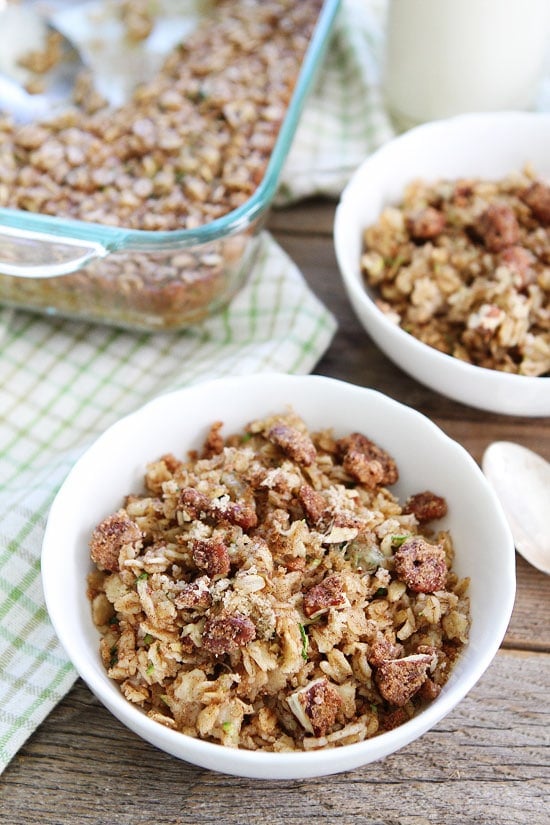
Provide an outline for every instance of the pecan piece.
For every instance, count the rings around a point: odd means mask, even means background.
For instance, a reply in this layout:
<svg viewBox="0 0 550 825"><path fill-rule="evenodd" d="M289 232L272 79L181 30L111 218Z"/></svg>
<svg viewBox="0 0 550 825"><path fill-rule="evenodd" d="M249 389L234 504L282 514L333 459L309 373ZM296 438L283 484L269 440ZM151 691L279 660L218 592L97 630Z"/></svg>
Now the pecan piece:
<svg viewBox="0 0 550 825"><path fill-rule="evenodd" d="M204 570L207 575L212 578L218 575L225 576L229 573L230 567L230 561L228 549L224 542L218 538L210 538L206 539L194 539L192 542L192 557L197 567Z"/></svg>
<svg viewBox="0 0 550 825"><path fill-rule="evenodd" d="M266 434L267 439L278 446L287 455L298 464L305 466L311 465L315 460L317 454L316 449L309 435L303 433L295 428L283 423L273 425Z"/></svg>
<svg viewBox="0 0 550 825"><path fill-rule="evenodd" d="M447 504L445 499L429 491L426 491L409 496L402 511L406 514L413 514L419 523L423 523L444 517L447 513Z"/></svg>
<svg viewBox="0 0 550 825"><path fill-rule="evenodd" d="M406 584L408 588L414 592L431 593L437 590L444 588L447 574L447 569L445 553L442 546L430 544L422 536L413 536L406 539L394 554L394 564L397 577Z"/></svg>
<svg viewBox="0 0 550 825"><path fill-rule="evenodd" d="M286 699L289 707L300 723L307 731L319 737L326 735L336 721L337 715L343 703L342 699L335 687L324 677L314 680L304 687L296 691Z"/></svg>
<svg viewBox="0 0 550 825"><path fill-rule="evenodd" d="M380 634L370 645L367 656L367 660L370 665L374 667L379 667L388 660L393 660L401 656L403 649L402 645L398 644L394 644Z"/></svg>
<svg viewBox="0 0 550 825"><path fill-rule="evenodd" d="M430 678L428 676L421 686L418 692L419 698L426 702L432 702L440 694L442 687L435 682Z"/></svg>
<svg viewBox="0 0 550 825"><path fill-rule="evenodd" d="M252 498L250 504L230 501L223 504L216 500L212 500L203 493L192 488L184 488L180 493L180 505L192 518L209 517L218 522L225 522L242 527L243 531L257 526L257 518Z"/></svg>
<svg viewBox="0 0 550 825"><path fill-rule="evenodd" d="M90 554L92 559L100 568L114 572L119 571L119 555L122 548L126 545L134 545L142 540L142 533L136 523L129 518L122 509L102 521L94 530L90 540Z"/></svg>
<svg viewBox="0 0 550 825"><path fill-rule="evenodd" d="M180 590L174 600L175 606L179 609L205 609L210 606L212 599L209 587L210 583L208 576L201 576L193 581L182 585Z"/></svg>
<svg viewBox="0 0 550 825"><path fill-rule="evenodd" d="M523 200L529 207L534 216L539 220L542 225L546 226L550 226L550 186L544 184L539 181L535 181L523 194Z"/></svg>
<svg viewBox="0 0 550 825"><path fill-rule="evenodd" d="M399 707L404 706L421 687L428 677L427 672L433 658L427 654L414 654L407 657L384 662L377 669L375 675L375 681L382 697L390 704Z"/></svg>
<svg viewBox="0 0 550 825"><path fill-rule="evenodd" d="M478 218L474 227L477 233L483 241L489 251L498 252L509 246L516 244L519 238L519 226L515 214L511 208L503 204L491 204Z"/></svg>
<svg viewBox="0 0 550 825"><path fill-rule="evenodd" d="M341 439L336 443L343 460L343 467L349 474L370 489L373 489L380 485L392 485L398 480L398 473L397 466L393 458L384 450L361 433L353 433Z"/></svg>
<svg viewBox="0 0 550 825"><path fill-rule="evenodd" d="M532 283L536 282L536 271L534 267L536 260L535 256L527 249L518 245L505 248L500 255L500 262L513 272L514 276L514 280L520 290L524 289Z"/></svg>
<svg viewBox="0 0 550 825"><path fill-rule="evenodd" d="M402 725L412 717L407 712L405 708L396 708L391 711L380 716L380 729L384 731L390 731Z"/></svg>
<svg viewBox="0 0 550 825"><path fill-rule="evenodd" d="M309 484L303 484L298 491L298 497L303 507L308 524L315 526L321 523L325 514L327 506L325 499L321 492L315 491Z"/></svg>
<svg viewBox="0 0 550 825"><path fill-rule="evenodd" d="M231 614L223 612L206 619L202 636L202 642L205 649L216 656L232 652L246 645L256 637L256 629L254 623L245 615L238 613Z"/></svg>
<svg viewBox="0 0 550 825"><path fill-rule="evenodd" d="M303 608L305 615L309 618L315 617L326 612L331 608L340 608L348 606L349 602L345 593L342 581L337 575L330 575L317 584L312 587L304 594L303 603Z"/></svg>
<svg viewBox="0 0 550 825"><path fill-rule="evenodd" d="M199 518L202 514L205 516L209 514L212 508L210 500L206 495L192 488L185 488L180 491L179 504L188 513L191 518Z"/></svg>
<svg viewBox="0 0 550 825"><path fill-rule="evenodd" d="M445 226L445 217L441 211L428 205L427 207L417 210L407 215L406 224L409 234L413 239L422 241L432 239L438 236L443 230Z"/></svg>

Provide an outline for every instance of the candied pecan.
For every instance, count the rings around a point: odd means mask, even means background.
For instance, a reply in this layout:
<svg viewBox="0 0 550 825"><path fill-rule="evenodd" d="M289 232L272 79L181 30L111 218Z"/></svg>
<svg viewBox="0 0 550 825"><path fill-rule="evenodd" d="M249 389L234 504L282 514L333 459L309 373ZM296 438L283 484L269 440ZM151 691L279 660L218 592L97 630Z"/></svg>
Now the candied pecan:
<svg viewBox="0 0 550 825"><path fill-rule="evenodd" d="M181 637L180 642L181 646L181 650L183 654L191 654L196 650L196 646L192 639L190 635L186 635Z"/></svg>
<svg viewBox="0 0 550 825"><path fill-rule="evenodd" d="M405 583L409 589L415 592L431 593L444 587L446 582L447 570L445 553L442 546L430 544L422 536L413 536L406 539L394 554L395 571L399 579Z"/></svg>
<svg viewBox="0 0 550 825"><path fill-rule="evenodd" d="M304 569L306 565L306 559L300 556L285 555L281 557L280 562L288 571L299 571Z"/></svg>
<svg viewBox="0 0 550 825"><path fill-rule="evenodd" d="M192 488L184 488L180 493L180 505L192 518L209 517L216 521L224 521L239 526L244 530L251 529L257 525L257 516L252 503L228 502L221 503Z"/></svg>
<svg viewBox="0 0 550 825"><path fill-rule="evenodd" d="M387 713L382 714L380 720L380 729L384 731L390 731L400 726L409 720L411 717L404 708L399 707Z"/></svg>
<svg viewBox="0 0 550 825"><path fill-rule="evenodd" d="M199 518L202 514L206 515L210 513L211 509L211 501L206 495L192 488L185 488L180 491L179 503L182 508L186 510L189 515L193 518Z"/></svg>
<svg viewBox="0 0 550 825"><path fill-rule="evenodd" d="M90 552L92 560L102 568L114 572L119 570L119 554L124 545L134 545L142 540L142 533L136 523L129 518L124 511L120 510L104 519L94 530L90 540Z"/></svg>
<svg viewBox="0 0 550 825"><path fill-rule="evenodd" d="M413 514L419 523L423 523L444 517L447 513L447 504L445 499L429 491L426 491L409 496L402 511L406 514Z"/></svg>
<svg viewBox="0 0 550 825"><path fill-rule="evenodd" d="M287 701L290 708L298 720L307 731L317 736L322 736L326 735L335 722L339 711L343 703L342 698L336 689L324 676L311 682L288 697Z"/></svg>
<svg viewBox="0 0 550 825"><path fill-rule="evenodd" d="M410 236L415 240L426 240L435 238L442 232L445 226L445 217L443 213L434 207L429 206L407 214L406 225Z"/></svg>
<svg viewBox="0 0 550 825"><path fill-rule="evenodd" d="M381 635L370 644L367 656L367 660L370 665L374 667L380 667L384 662L398 658L403 653L402 645L393 643Z"/></svg>
<svg viewBox="0 0 550 825"><path fill-rule="evenodd" d="M287 455L298 464L305 466L309 466L315 461L316 455L316 449L310 437L306 434L293 427L283 423L279 423L271 427L266 434L267 439L278 446Z"/></svg>
<svg viewBox="0 0 550 825"><path fill-rule="evenodd" d="M475 230L489 250L493 252L498 252L509 246L515 245L519 238L519 226L515 214L511 208L503 204L492 204L479 216L474 226Z"/></svg>
<svg viewBox="0 0 550 825"><path fill-rule="evenodd" d="M298 497L301 503L305 513L307 522L311 525L315 526L321 522L325 513L327 505L324 497L321 492L315 491L309 484L303 484L298 491Z"/></svg>
<svg viewBox="0 0 550 825"><path fill-rule="evenodd" d="M218 538L208 538L206 539L194 539L192 542L192 556L193 560L198 567L204 570L208 576L212 578L218 575L225 576L229 573L230 567L230 562L228 549L224 542Z"/></svg>
<svg viewBox="0 0 550 825"><path fill-rule="evenodd" d="M338 448L343 460L343 467L349 474L372 490L377 486L394 484L398 479L398 471L395 461L389 454L376 444L360 433L353 433L337 442Z"/></svg>
<svg viewBox="0 0 550 825"><path fill-rule="evenodd" d="M306 591L303 598L303 608L305 615L309 618L320 614L327 611L332 607L339 608L349 605L342 581L338 575L330 575Z"/></svg>
<svg viewBox="0 0 550 825"><path fill-rule="evenodd" d="M536 181L524 192L522 198L536 218L545 226L550 225L550 186L546 185L539 181Z"/></svg>
<svg viewBox="0 0 550 825"><path fill-rule="evenodd" d="M421 687L427 678L427 671L433 658L427 654L414 654L410 656L385 662L378 667L375 673L375 681L382 697L393 706L401 707L406 704L409 700Z"/></svg>
<svg viewBox="0 0 550 825"><path fill-rule="evenodd" d="M232 614L223 612L206 619L202 636L202 642L205 649L216 656L232 652L246 645L256 637L256 628L250 618L239 613Z"/></svg>
<svg viewBox="0 0 550 825"><path fill-rule="evenodd" d="M224 440L221 431L224 422L218 421L212 424L203 446L203 457L210 458L223 452L224 446Z"/></svg>
<svg viewBox="0 0 550 825"><path fill-rule="evenodd" d="M210 580L207 576L201 576L193 581L182 585L174 600L175 606L179 609L204 609L210 606L212 599L209 588Z"/></svg>
<svg viewBox="0 0 550 825"><path fill-rule="evenodd" d="M252 505L236 502L228 502L226 505L215 507L215 512L219 514L221 520L229 522L229 523L240 527L244 530L249 530L256 526L258 522L257 516L255 510Z"/></svg>
<svg viewBox="0 0 550 825"><path fill-rule="evenodd" d="M434 700L440 694L441 690L441 686L434 682L431 678L427 677L421 686L417 694L422 700L426 702L430 702Z"/></svg>
<svg viewBox="0 0 550 825"><path fill-rule="evenodd" d="M505 248L500 255L500 261L514 273L516 283L519 290L524 289L530 284L536 282L536 272L534 268L536 261L536 257L527 249L518 245Z"/></svg>

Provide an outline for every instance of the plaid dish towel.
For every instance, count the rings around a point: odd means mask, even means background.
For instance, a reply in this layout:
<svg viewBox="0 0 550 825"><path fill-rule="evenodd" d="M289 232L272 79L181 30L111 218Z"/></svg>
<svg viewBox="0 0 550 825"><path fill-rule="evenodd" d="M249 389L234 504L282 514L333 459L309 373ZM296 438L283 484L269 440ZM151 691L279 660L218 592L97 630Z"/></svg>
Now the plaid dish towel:
<svg viewBox="0 0 550 825"><path fill-rule="evenodd" d="M74 682L75 674L56 638L46 612L40 584L40 550L47 514L56 492L74 462L99 433L155 395L218 376L266 371L302 373L310 372L328 346L336 328L334 319L308 288L296 267L267 233L263 235L261 252L248 284L223 313L184 333L165 335L144 334L55 319L0 308L0 772ZM360 162L394 134L383 106L379 86L379 65L386 0L344 0L323 66L303 114L281 181L277 203L284 204L316 193L336 197Z"/></svg>

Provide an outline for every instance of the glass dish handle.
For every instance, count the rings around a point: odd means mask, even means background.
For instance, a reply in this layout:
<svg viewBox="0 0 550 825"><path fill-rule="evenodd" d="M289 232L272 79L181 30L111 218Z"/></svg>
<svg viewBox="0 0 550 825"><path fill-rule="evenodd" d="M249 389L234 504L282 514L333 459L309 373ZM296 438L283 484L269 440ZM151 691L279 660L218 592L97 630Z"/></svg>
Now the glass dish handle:
<svg viewBox="0 0 550 825"><path fill-rule="evenodd" d="M94 259L105 257L110 251L96 242L57 236L52 234L24 230L3 226L0 230L0 276L5 275L23 278L50 278L69 274L76 271Z"/></svg>

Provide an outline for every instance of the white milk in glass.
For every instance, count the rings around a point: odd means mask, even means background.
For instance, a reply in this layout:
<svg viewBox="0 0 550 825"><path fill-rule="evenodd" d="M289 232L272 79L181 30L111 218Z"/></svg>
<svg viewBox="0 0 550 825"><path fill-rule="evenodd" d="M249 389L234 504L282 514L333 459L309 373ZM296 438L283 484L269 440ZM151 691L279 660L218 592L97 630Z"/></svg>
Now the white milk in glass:
<svg viewBox="0 0 550 825"><path fill-rule="evenodd" d="M550 50L550 0L389 0L388 7L386 56L384 71L384 89L388 108L397 124L403 128L422 122L472 111L525 110L533 107L541 79L546 68Z"/></svg>

